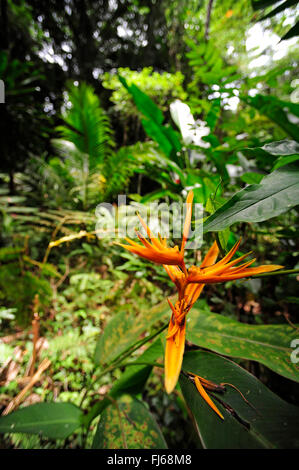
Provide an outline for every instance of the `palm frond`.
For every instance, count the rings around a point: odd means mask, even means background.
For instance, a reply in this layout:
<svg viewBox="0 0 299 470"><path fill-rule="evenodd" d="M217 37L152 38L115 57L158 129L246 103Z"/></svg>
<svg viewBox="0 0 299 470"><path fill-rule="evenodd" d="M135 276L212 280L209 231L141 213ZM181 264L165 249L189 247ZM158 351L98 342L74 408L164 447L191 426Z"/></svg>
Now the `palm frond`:
<svg viewBox="0 0 299 470"><path fill-rule="evenodd" d="M69 83L67 90L70 106L64 113L63 118L65 124L56 128L60 132L61 138L74 144L79 151L89 156L89 166L91 170L98 165L103 163L106 157L111 153L114 146L113 134L109 120L101 106L99 99L91 86L83 82L78 86Z"/></svg>

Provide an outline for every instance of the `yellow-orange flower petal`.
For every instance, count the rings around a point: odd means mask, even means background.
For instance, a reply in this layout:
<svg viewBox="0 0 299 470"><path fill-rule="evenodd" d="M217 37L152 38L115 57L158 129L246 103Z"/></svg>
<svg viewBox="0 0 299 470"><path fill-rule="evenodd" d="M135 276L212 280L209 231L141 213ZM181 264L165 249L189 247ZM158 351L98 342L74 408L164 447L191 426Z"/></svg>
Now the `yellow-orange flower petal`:
<svg viewBox="0 0 299 470"><path fill-rule="evenodd" d="M198 376L195 376L194 379L196 387L199 392L203 398L207 403L217 414L220 418L224 420L224 418L223 416L218 409L207 393L204 389L202 385Z"/></svg>
<svg viewBox="0 0 299 470"><path fill-rule="evenodd" d="M185 220L184 224L182 241L181 246L181 253L184 254L184 250L189 233L191 224L192 212L192 204L194 195L192 190L188 194L186 202L187 206L187 208Z"/></svg>
<svg viewBox="0 0 299 470"><path fill-rule="evenodd" d="M183 325L179 327L175 335L166 340L165 361L165 389L169 395L174 389L177 383L179 375L181 370L185 345L186 322L184 321ZM173 328L175 324L172 318L169 323L168 334L171 334Z"/></svg>
<svg viewBox="0 0 299 470"><path fill-rule="evenodd" d="M209 250L200 266L202 268L214 265L219 253L219 249L216 241L215 241Z"/></svg>
<svg viewBox="0 0 299 470"><path fill-rule="evenodd" d="M283 267L279 265L264 265L254 268L248 268L255 260L255 259L245 262L243 265L235 266L248 256L251 252L247 253L232 261L231 260L233 256L236 252L240 244L240 241L236 243L226 256L216 263L211 265L207 263L205 258L200 267L193 266L189 269L187 283L216 283L248 277L260 273L274 271ZM209 261L209 253L207 254ZM215 247L214 249L216 254Z"/></svg>

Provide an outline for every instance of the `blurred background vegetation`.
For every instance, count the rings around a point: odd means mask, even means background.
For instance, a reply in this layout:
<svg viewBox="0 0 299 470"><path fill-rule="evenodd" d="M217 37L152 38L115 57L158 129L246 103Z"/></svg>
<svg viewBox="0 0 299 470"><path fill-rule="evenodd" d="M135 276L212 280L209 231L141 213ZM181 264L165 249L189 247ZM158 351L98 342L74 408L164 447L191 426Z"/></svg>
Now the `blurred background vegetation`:
<svg viewBox="0 0 299 470"><path fill-rule="evenodd" d="M109 232L100 239L95 234L97 205L102 202L117 204L118 194L127 194L130 218L143 203L184 201L188 190L193 189L196 202L203 204L206 217L221 207L234 193L250 184L259 184L263 177L287 163L298 161L299 149L298 6L296 1L228 0L79 0L1 0L1 25L0 78L5 82L5 104L0 104L0 227L0 320L1 328L0 355L0 406L3 411L28 382L38 362L46 357L52 362L46 373L22 400L23 405L59 399L88 407L107 392L121 372L117 369L103 377L101 383L94 382L94 350L99 336L110 319L122 314L136 319L175 291L163 269L126 252L114 244ZM255 325L294 325L299 301L297 273L287 276L254 279L205 288L203 307L243 323ZM260 264L267 262L298 270L298 206L293 202L273 218L270 213L261 223L243 221L220 231L218 240L225 252L242 235L242 251L253 250ZM141 394L161 427L169 447L196 447L196 435L188 430L188 414L180 391L169 396L163 391L162 373L159 369L149 380L149 385ZM239 359L240 364L287 402L298 405L298 388L294 382L258 362ZM1 446L19 448L81 447L83 438L79 431L69 439L60 441L22 434L4 434ZM198 262L215 238L211 232L206 232L202 249L187 251L190 262Z"/></svg>

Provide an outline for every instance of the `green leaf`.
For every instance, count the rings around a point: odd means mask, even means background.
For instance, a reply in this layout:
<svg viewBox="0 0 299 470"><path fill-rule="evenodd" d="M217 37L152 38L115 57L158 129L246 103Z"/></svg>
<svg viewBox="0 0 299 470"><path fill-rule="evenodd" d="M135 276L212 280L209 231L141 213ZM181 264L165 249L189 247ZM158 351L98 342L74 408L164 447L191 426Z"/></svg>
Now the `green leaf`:
<svg viewBox="0 0 299 470"><path fill-rule="evenodd" d="M279 0L252 0L251 2L253 9L254 10L263 9L274 4L278 3Z"/></svg>
<svg viewBox="0 0 299 470"><path fill-rule="evenodd" d="M124 448L133 449L166 449L167 445L158 426L148 410L142 402L126 394L120 399L112 403L104 412L101 417L94 439L92 449L120 449Z"/></svg>
<svg viewBox="0 0 299 470"><path fill-rule="evenodd" d="M215 354L202 351L192 351L184 355L183 370L191 372L216 383L228 383L236 386L246 399L250 402L251 406L244 400L238 391L227 385L226 390L223 394L216 393L213 395L209 392L212 399L225 418L223 422L201 397L193 383L181 374L180 383L186 402L194 416L203 448L229 449L234 448L248 449L255 448L298 448L299 444L298 432L299 409L285 402L269 390L252 375L231 361ZM230 406L237 414L240 420L216 401L215 396L219 397L222 401Z"/></svg>
<svg viewBox="0 0 299 470"><path fill-rule="evenodd" d="M255 157L258 154L262 156L283 156L290 155L299 154L299 146L298 142L289 140L283 140L279 141L272 142L261 147L251 148L246 148L241 151L247 155Z"/></svg>
<svg viewBox="0 0 299 470"><path fill-rule="evenodd" d="M286 9L298 3L298 0L287 0L281 4L277 7L272 10L267 14L260 19L259 21L262 21L273 16ZM274 3L278 3L276 2L271 2Z"/></svg>
<svg viewBox="0 0 299 470"><path fill-rule="evenodd" d="M132 96L138 109L148 118L153 121L157 124L162 124L163 120L163 114L156 104L152 100L148 95L143 92L133 83L130 87L127 83L126 78L119 76L119 79L122 84L128 91Z"/></svg>
<svg viewBox="0 0 299 470"><path fill-rule="evenodd" d="M274 96L266 96L258 94L253 97L249 96L240 96L241 99L249 105L253 107L266 116L271 120L277 124L288 134L297 141L299 140L298 125L292 123L288 116L289 112L297 116L299 115L299 104L280 100Z"/></svg>
<svg viewBox="0 0 299 470"><path fill-rule="evenodd" d="M281 167L299 160L299 154L295 155L292 155L279 157L276 161L274 166L273 167L272 171L273 171Z"/></svg>
<svg viewBox="0 0 299 470"><path fill-rule="evenodd" d="M164 135L162 126L159 125L152 120L150 120L142 119L142 124L146 133L147 133L149 137L150 137L158 143L160 148L164 152L167 157L170 157L171 153L172 153L173 147L171 143L168 138Z"/></svg>
<svg viewBox="0 0 299 470"><path fill-rule="evenodd" d="M250 172L246 172L241 176L241 180L247 184L259 184L261 180L262 180L264 175L260 174L261 173Z"/></svg>
<svg viewBox="0 0 299 470"><path fill-rule="evenodd" d="M218 314L211 313L203 300L200 300L193 309L190 314L187 331L187 336L188 340L197 345L231 357L253 360L261 363L283 376L293 380L299 382L299 371L297 365L292 363L290 358L293 350L290 346L292 339L298 338L298 333L288 325L249 325Z"/></svg>
<svg viewBox="0 0 299 470"><path fill-rule="evenodd" d="M161 149L165 154L169 158L176 162L181 167L181 162L176 154L181 150L181 144L176 132L172 128L171 126L163 126L162 124L164 119L163 114L159 108L155 104L150 97L140 90L137 86L133 84L130 87L124 77L119 76L119 80L132 96L136 105L139 110L148 119L142 119L142 124L147 134L158 143Z"/></svg>
<svg viewBox="0 0 299 470"><path fill-rule="evenodd" d="M120 312L111 319L105 328L96 346L95 357L95 362L102 365L104 364L108 364L121 354L131 345L136 342L141 334L147 331L156 323L170 316L169 307L167 303L164 301L153 308L146 311L141 311L138 316L133 316L129 313L125 311Z"/></svg>
<svg viewBox="0 0 299 470"><path fill-rule="evenodd" d="M224 230L226 227L230 227L234 223L243 221L248 222L260 222L271 218L280 215L299 203L299 165L297 161L295 163L281 167L263 178L260 184L251 185L238 192L204 222L203 229L204 232Z"/></svg>
<svg viewBox="0 0 299 470"><path fill-rule="evenodd" d="M82 410L76 406L70 403L51 403L39 403L22 408L5 416L0 416L0 433L20 433L39 434L44 437L55 439L65 439L70 435L81 425L81 421L83 414Z"/></svg>

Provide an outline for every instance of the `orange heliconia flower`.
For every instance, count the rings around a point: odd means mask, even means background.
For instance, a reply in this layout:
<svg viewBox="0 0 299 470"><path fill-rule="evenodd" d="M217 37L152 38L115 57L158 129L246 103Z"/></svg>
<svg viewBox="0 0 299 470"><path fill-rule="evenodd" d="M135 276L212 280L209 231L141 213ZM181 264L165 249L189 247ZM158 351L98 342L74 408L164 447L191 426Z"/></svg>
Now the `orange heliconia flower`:
<svg viewBox="0 0 299 470"><path fill-rule="evenodd" d="M140 216L139 217L142 225L146 231L151 243L137 231L137 235L142 244L140 245L126 238L129 245L120 245L128 250L142 257L163 265L170 278L176 286L178 294L178 299L174 305L168 300L172 313L166 339L165 362L165 387L167 392L171 393L175 387L181 370L185 346L186 324L186 316L198 298L205 284L224 282L247 277L257 274L276 270L283 267L278 265L265 265L254 268L249 266L254 263L255 259L240 264L250 253L231 261L237 250L241 241L237 242L227 255L216 263L219 252L218 244L214 242L199 267L191 266L187 271L184 260L184 252L190 228L192 213L193 192L191 190L187 197L187 210L184 224L181 248L176 247L172 248L167 246L166 239L154 237L152 233ZM223 419L221 414L204 389L209 389L210 382L203 379L198 376L194 376L194 382L200 394L219 416Z"/></svg>

